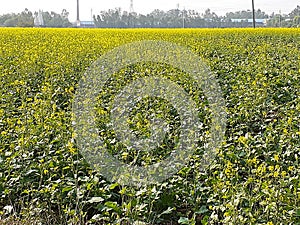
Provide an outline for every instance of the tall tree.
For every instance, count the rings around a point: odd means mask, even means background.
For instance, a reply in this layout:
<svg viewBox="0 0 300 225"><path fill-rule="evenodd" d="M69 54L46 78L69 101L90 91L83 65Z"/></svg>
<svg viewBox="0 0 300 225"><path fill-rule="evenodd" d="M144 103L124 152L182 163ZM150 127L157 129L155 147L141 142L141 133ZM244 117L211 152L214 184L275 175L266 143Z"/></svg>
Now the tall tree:
<svg viewBox="0 0 300 225"><path fill-rule="evenodd" d="M25 9L25 10L20 13L18 17L17 26L22 27L33 27L34 25L34 21L32 12L30 11L26 8Z"/></svg>

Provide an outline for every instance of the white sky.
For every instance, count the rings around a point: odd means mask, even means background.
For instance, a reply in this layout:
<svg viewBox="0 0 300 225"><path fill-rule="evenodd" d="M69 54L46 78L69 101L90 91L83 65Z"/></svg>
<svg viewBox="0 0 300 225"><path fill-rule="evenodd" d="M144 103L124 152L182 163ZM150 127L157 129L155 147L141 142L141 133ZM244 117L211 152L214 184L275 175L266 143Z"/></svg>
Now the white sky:
<svg viewBox="0 0 300 225"><path fill-rule="evenodd" d="M133 0L134 4L134 11L141 13L148 13L156 9L160 9L165 10L177 8L178 3L180 9L194 9L202 14L208 7L219 15L225 15L226 12L251 9L252 5L252 0ZM69 21L75 21L76 17L76 0L5 0L1 0L0 7L0 14L15 12L20 12L27 8L33 12L41 9L44 11L54 11L59 13L65 8L70 14ZM129 11L130 5L130 0L80 0L80 20L91 20L91 9L93 9L93 14L97 14L102 10L112 9L120 6L122 10ZM282 14L290 12L300 4L300 0L255 0L255 9L259 8L269 14L272 12L279 13L280 10Z"/></svg>

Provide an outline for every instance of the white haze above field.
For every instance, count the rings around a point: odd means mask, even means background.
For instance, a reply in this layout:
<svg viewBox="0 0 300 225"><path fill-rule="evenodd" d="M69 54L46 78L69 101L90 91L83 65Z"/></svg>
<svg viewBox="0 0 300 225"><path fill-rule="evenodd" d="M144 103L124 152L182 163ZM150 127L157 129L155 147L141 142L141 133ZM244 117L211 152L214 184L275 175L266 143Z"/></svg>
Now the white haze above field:
<svg viewBox="0 0 300 225"><path fill-rule="evenodd" d="M181 9L193 9L201 13L203 13L208 7L219 16L224 15L228 12L232 12L250 9L252 8L252 0L150 0L133 0L134 11L140 13L146 14L156 9L166 10L178 8ZM40 9L44 11L53 11L59 13L65 8L70 14L69 18L71 22L76 20L76 0L20 0L10 0L8 1L2 1L0 8L0 14L11 13L13 12L17 13L22 11L26 8L33 12ZM100 11L120 7L122 10L129 11L130 7L130 0L80 0L80 20L91 20L91 14L99 14ZM290 0L286 1L280 0L255 0L255 8L260 9L270 15L272 12L286 14L290 12L300 4L299 0Z"/></svg>

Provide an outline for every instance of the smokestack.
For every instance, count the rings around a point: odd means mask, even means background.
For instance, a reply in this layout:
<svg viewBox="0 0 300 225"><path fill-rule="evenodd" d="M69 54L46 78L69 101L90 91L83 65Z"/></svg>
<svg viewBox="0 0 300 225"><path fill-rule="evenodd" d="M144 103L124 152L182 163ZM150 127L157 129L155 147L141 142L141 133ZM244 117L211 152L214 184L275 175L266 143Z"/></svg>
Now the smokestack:
<svg viewBox="0 0 300 225"><path fill-rule="evenodd" d="M80 26L79 11L79 0L77 0L77 18L76 22L78 27Z"/></svg>

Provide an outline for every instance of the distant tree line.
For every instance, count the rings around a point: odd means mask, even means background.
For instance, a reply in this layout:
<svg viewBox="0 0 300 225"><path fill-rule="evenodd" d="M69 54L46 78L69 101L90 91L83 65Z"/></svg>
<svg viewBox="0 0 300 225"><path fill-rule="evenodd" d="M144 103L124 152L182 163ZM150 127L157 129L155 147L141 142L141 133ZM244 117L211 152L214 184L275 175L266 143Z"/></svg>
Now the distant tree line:
<svg viewBox="0 0 300 225"><path fill-rule="evenodd" d="M7 14L0 16L0 26L11 27L32 27L34 23L34 20L32 12L31 12L26 8L25 10L20 13L16 14L15 13L9 14Z"/></svg>
<svg viewBox="0 0 300 225"><path fill-rule="evenodd" d="M5 27L33 27L35 26L34 19L38 16L38 12L33 13L26 8L25 10L20 13L16 14L17 13L5 14L1 16L0 17L0 26ZM60 14L52 11L51 12L45 11L47 12L42 12L43 24L38 26L49 27L70 27L73 25L71 24L68 18L69 14L64 8Z"/></svg>
<svg viewBox="0 0 300 225"><path fill-rule="evenodd" d="M214 27L248 27L252 26L252 10L229 12L224 16L219 16L208 8L204 13L200 13L194 10L184 10L174 9L166 11L159 10L157 9L150 13L145 15L136 13L130 13L126 11L122 11L121 8L116 8L105 11L101 11L98 15L94 15L94 21L95 27L104 28L169 28L192 27L190 28L203 27L211 28ZM42 12L43 24L39 25L35 24L35 19L39 16L37 12L33 13L27 9L17 14L13 13L0 16L0 26L11 27L31 27L35 26L54 27L70 27L75 26L68 20L69 13L64 9L61 13L49 12ZM259 9L255 11L257 26L278 27L300 27L300 6L297 6L292 12L286 15L277 14L273 13L269 15Z"/></svg>
<svg viewBox="0 0 300 225"><path fill-rule="evenodd" d="M64 8L60 14L59 14L52 11L50 12L42 12L43 19L44 21L44 25L42 26L49 27L71 27L72 25L69 20L68 18L69 14ZM38 12L35 12L35 16L37 16Z"/></svg>
<svg viewBox="0 0 300 225"><path fill-rule="evenodd" d="M298 4L297 6L292 12L287 15L284 15L272 13L270 17L271 19L267 21L267 26L274 27L300 27L300 7Z"/></svg>
<svg viewBox="0 0 300 225"><path fill-rule="evenodd" d="M161 28L198 27L252 27L252 11L250 10L225 13L227 14L224 16L219 16L208 8L204 13L200 13L194 10L185 10L173 9L168 11L156 10L146 15L135 13L136 12L130 13L126 11L122 11L120 8L112 9L106 11L102 11L94 17L95 26L105 28L113 27L114 28L129 28L133 27L140 28ZM300 27L299 17L300 15L300 6L297 6L292 12L287 15L280 15L273 13L269 15L259 9L255 11L255 15L257 26L279 27L277 26L286 27Z"/></svg>

